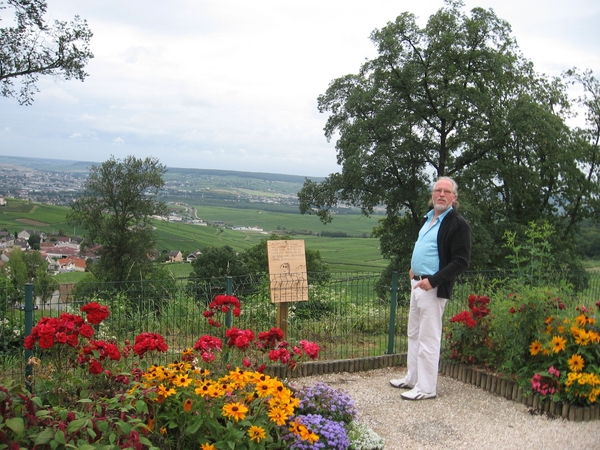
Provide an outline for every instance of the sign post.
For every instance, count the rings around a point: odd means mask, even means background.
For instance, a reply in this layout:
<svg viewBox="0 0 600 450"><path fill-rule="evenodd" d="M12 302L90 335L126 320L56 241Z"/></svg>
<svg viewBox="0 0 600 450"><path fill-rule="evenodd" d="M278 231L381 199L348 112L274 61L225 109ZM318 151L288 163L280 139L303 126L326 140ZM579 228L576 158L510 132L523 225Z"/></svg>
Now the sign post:
<svg viewBox="0 0 600 450"><path fill-rule="evenodd" d="M285 337L287 330L289 303L299 301L308 301L308 284L306 268L306 262L304 241L300 240L271 240L267 242L267 247L269 267L271 302L278 304L277 315L277 327L283 331Z"/></svg>

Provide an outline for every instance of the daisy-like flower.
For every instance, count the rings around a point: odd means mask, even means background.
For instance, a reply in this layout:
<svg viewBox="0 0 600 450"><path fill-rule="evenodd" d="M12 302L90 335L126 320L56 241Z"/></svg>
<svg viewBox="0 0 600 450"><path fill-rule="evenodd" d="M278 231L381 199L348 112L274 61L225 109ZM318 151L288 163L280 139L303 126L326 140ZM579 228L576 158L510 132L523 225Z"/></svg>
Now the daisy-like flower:
<svg viewBox="0 0 600 450"><path fill-rule="evenodd" d="M575 318L576 324L582 327L586 325L587 321L587 319L585 315L581 314Z"/></svg>
<svg viewBox="0 0 600 450"><path fill-rule="evenodd" d="M166 435L167 431L166 426L165 428L164 426L160 428L160 433L164 435L165 433Z"/></svg>
<svg viewBox="0 0 600 450"><path fill-rule="evenodd" d="M579 372L583 370L585 363L584 359L581 355L577 354L573 354L568 360L568 364L569 368L572 372Z"/></svg>
<svg viewBox="0 0 600 450"><path fill-rule="evenodd" d="M210 380L203 380L198 383L195 383L198 385L195 389L195 393L200 396L210 395L209 394L210 388L212 385L212 381Z"/></svg>
<svg viewBox="0 0 600 450"><path fill-rule="evenodd" d="M250 438L250 440L255 441L258 443L262 440L266 438L266 432L264 428L257 426L252 425L248 430L248 434Z"/></svg>
<svg viewBox="0 0 600 450"><path fill-rule="evenodd" d="M192 400L188 398L184 401L183 408L185 412L190 412L192 408L193 404Z"/></svg>
<svg viewBox="0 0 600 450"><path fill-rule="evenodd" d="M286 421L289 417L287 413L284 409L280 408L271 408L268 413L268 416L270 420L280 426L284 426Z"/></svg>
<svg viewBox="0 0 600 450"><path fill-rule="evenodd" d="M163 384L160 384L157 389L156 394L160 397L166 398L172 395L176 394L176 393L175 389L169 388L171 389L167 389Z"/></svg>
<svg viewBox="0 0 600 450"><path fill-rule="evenodd" d="M179 387L186 387L190 384L191 384L193 380L186 374L180 374L172 379L173 383L173 384Z"/></svg>
<svg viewBox="0 0 600 450"><path fill-rule="evenodd" d="M558 353L561 351L565 350L567 341L561 336L553 336L552 341L552 349L554 353Z"/></svg>
<svg viewBox="0 0 600 450"><path fill-rule="evenodd" d="M542 345L540 341L539 340L535 340L537 341L532 342L530 346L530 354L534 356L538 354L541 350L542 349Z"/></svg>
<svg viewBox="0 0 600 450"><path fill-rule="evenodd" d="M211 443L205 443L200 445L200 450L216 450L216 447Z"/></svg>
<svg viewBox="0 0 600 450"><path fill-rule="evenodd" d="M255 387L255 391L257 392L260 397L266 397L274 393L274 388L273 383L269 380L257 383Z"/></svg>
<svg viewBox="0 0 600 450"><path fill-rule="evenodd" d="M233 419L237 421L243 420L246 416L248 409L246 406L238 402L230 403L225 404L222 408L222 412L225 417Z"/></svg>

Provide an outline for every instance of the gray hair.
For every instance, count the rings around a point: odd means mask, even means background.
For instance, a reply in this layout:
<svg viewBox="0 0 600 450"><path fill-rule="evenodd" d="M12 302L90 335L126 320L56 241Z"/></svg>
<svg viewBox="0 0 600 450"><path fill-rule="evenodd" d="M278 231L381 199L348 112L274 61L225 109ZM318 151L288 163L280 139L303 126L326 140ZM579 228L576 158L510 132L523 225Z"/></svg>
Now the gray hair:
<svg viewBox="0 0 600 450"><path fill-rule="evenodd" d="M455 180L449 177L445 176L440 176L442 177L437 178L432 187L432 192L439 181L448 181L452 184L453 188L453 192L455 196L455 199L452 205L455 210L459 207L458 196L458 185ZM428 203L429 207L433 206L433 202L431 198L430 199Z"/></svg>

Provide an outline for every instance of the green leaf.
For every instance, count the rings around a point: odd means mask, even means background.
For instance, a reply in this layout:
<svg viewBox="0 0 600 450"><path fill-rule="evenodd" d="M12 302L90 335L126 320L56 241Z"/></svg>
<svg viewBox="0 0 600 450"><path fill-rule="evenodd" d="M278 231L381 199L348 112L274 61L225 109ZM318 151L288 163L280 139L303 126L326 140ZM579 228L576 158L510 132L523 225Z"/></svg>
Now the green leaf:
<svg viewBox="0 0 600 450"><path fill-rule="evenodd" d="M137 413L147 413L148 411L148 407L146 402L142 400L138 400L135 405Z"/></svg>
<svg viewBox="0 0 600 450"><path fill-rule="evenodd" d="M195 420L186 428L185 433L185 434L190 435L194 434L199 430L203 423L203 421L201 420Z"/></svg>
<svg viewBox="0 0 600 450"><path fill-rule="evenodd" d="M6 425L14 432L18 434L23 433L25 426L24 428L24 423L23 419L19 417L14 417L16 418L11 418L6 420Z"/></svg>
<svg viewBox="0 0 600 450"><path fill-rule="evenodd" d="M67 427L67 431L70 433L77 431L83 427L86 423L88 419L84 418L80 418L82 419L76 419L69 423Z"/></svg>
<svg viewBox="0 0 600 450"><path fill-rule="evenodd" d="M52 440L54 436L54 431L50 428L45 428L36 438L34 444L37 445L42 445L46 444Z"/></svg>
<svg viewBox="0 0 600 450"><path fill-rule="evenodd" d="M65 445L66 443L66 441L64 433L62 430L58 430L54 436L54 438L57 443Z"/></svg>

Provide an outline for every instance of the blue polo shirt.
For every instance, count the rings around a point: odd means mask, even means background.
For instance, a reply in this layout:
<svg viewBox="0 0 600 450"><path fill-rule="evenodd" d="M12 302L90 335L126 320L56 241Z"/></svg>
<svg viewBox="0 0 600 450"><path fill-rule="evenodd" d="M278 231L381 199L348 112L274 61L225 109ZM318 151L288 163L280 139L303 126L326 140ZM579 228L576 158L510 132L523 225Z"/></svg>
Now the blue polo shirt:
<svg viewBox="0 0 600 450"><path fill-rule="evenodd" d="M412 254L411 265L414 275L433 275L439 271L439 256L437 242L437 237L441 222L452 208L452 206L435 219L434 223L430 226L434 213L433 209L427 213L425 222L421 229Z"/></svg>

